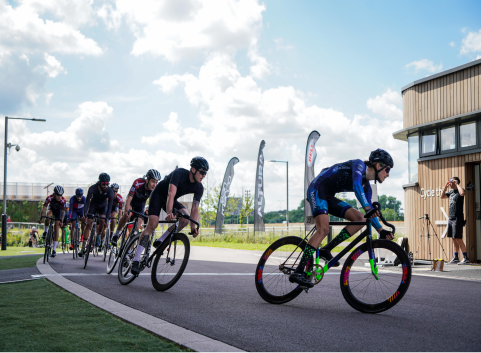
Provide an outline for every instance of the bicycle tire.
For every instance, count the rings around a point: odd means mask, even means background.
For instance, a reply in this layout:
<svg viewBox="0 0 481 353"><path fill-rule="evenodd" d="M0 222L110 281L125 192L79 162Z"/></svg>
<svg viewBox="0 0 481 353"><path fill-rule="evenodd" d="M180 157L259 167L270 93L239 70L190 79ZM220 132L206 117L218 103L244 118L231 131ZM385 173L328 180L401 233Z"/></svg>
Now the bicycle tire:
<svg viewBox="0 0 481 353"><path fill-rule="evenodd" d="M102 244L103 258L103 262L107 261L106 260L107 253L109 249L110 237L110 233L109 229L107 229Z"/></svg>
<svg viewBox="0 0 481 353"><path fill-rule="evenodd" d="M76 227L73 233L74 236L72 240L73 250L73 259L75 260L78 256L78 231Z"/></svg>
<svg viewBox="0 0 481 353"><path fill-rule="evenodd" d="M94 234L95 236L95 232L92 230L90 234L88 241L87 239L87 244L85 248L84 259L84 269L86 268L88 261L89 255L91 251L92 246L91 245L94 240L95 242Z"/></svg>
<svg viewBox="0 0 481 353"><path fill-rule="evenodd" d="M107 274L111 274L114 269L117 263L121 253L123 250L123 246L125 242L125 232L122 232L122 234L117 241L117 244L121 244L120 245L111 245L111 249L109 255L109 259L107 265Z"/></svg>
<svg viewBox="0 0 481 353"><path fill-rule="evenodd" d="M282 304L290 301L296 298L302 291L298 284L289 282L288 276L296 269L301 257L300 250L304 250L307 244L302 238L295 236L289 236L277 240L268 247L261 257L258 263L255 274L255 283L258 294L267 302L273 304ZM287 261L293 261L288 264L287 268L285 268ZM310 262L314 264L314 255Z"/></svg>
<svg viewBox="0 0 481 353"><path fill-rule="evenodd" d="M133 281L137 277L129 272L131 268L133 259L137 247L134 242L138 242L140 237L140 233L132 234L129 236L129 240L126 245L122 251L118 268L118 277L120 284L127 285ZM129 249L132 251L129 253Z"/></svg>
<svg viewBox="0 0 481 353"><path fill-rule="evenodd" d="M51 242L52 234L51 236L52 231L51 228L48 228L47 233L45 244L45 248L43 261L44 265L46 262L48 263L50 257L51 251Z"/></svg>
<svg viewBox="0 0 481 353"><path fill-rule="evenodd" d="M355 249L346 260L342 269L340 279L341 291L345 299L350 306L359 311L365 313L378 313L390 309L400 301L408 290L411 279L411 265L408 256L402 248L397 244L387 240L376 240L372 241L373 251L377 256L377 250L382 251L381 257L397 256L401 264L401 268L392 266L387 270L383 267L378 267L378 272L379 280L376 280L369 267L364 264L369 263L369 259L366 255L367 249L367 244L364 244ZM352 269L362 269L359 273Z"/></svg>
<svg viewBox="0 0 481 353"><path fill-rule="evenodd" d="M157 291L165 291L175 285L182 275L187 265L190 254L190 243L188 237L182 233L174 233L171 244L168 237L160 246L159 251L155 258L152 268L151 277L152 284ZM167 248L170 244L170 247L174 246L174 264L170 263L167 257L165 258L166 262L165 263L161 263L162 254L167 250L170 259L171 252ZM174 269L176 260L180 258L176 255L183 255L181 265ZM173 276L169 273L176 273L171 280L164 283L163 280L168 275L167 279ZM171 267L173 271L169 271ZM160 263L160 269L158 268Z"/></svg>

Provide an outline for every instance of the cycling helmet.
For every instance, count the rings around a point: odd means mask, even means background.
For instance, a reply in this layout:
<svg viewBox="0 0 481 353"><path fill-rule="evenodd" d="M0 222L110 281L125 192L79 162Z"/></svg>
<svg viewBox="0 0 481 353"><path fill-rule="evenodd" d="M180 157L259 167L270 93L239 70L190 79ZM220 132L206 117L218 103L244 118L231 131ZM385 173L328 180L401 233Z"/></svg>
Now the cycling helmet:
<svg viewBox="0 0 481 353"><path fill-rule="evenodd" d="M75 191L75 195L78 197L82 197L83 195L83 189L81 188L77 188Z"/></svg>
<svg viewBox="0 0 481 353"><path fill-rule="evenodd" d="M372 151L369 157L369 162L374 165L377 163L381 163L385 165L384 167L379 170L378 170L374 167L375 173L375 184L377 181L381 182L381 181L378 176L379 173L384 169L388 167L393 168L394 164L393 160L389 153L381 149L377 149L374 151Z"/></svg>
<svg viewBox="0 0 481 353"><path fill-rule="evenodd" d="M157 180L157 181L161 179L161 175L158 171L154 169L150 169L146 174L146 178L149 179L153 179Z"/></svg>
<svg viewBox="0 0 481 353"><path fill-rule="evenodd" d="M55 186L54 190L54 194L57 195L62 196L64 193L64 188L62 186L58 185L56 186Z"/></svg>
<svg viewBox="0 0 481 353"><path fill-rule="evenodd" d="M106 173L101 173L99 176L99 181L102 182L110 182L110 176Z"/></svg>
<svg viewBox="0 0 481 353"><path fill-rule="evenodd" d="M36 230L36 227L34 226L33 225L32 230Z"/></svg>
<svg viewBox="0 0 481 353"><path fill-rule="evenodd" d="M114 189L114 191L119 189L119 185L116 183L112 183L114 184L110 184L112 185L110 186L113 191Z"/></svg>
<svg viewBox="0 0 481 353"><path fill-rule="evenodd" d="M66 202L66 208L69 208L70 204L69 202Z"/></svg>
<svg viewBox="0 0 481 353"><path fill-rule="evenodd" d="M209 170L209 164L205 158L198 156L196 157L194 157L191 161L190 166L193 167L198 170L201 169L203 169L207 171Z"/></svg>

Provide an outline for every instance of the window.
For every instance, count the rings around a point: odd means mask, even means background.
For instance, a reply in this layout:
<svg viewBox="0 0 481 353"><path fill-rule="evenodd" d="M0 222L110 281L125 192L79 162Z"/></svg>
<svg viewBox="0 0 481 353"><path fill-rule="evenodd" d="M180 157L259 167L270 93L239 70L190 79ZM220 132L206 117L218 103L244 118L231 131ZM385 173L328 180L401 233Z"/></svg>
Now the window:
<svg viewBox="0 0 481 353"><path fill-rule="evenodd" d="M446 151L455 150L456 148L456 130L455 126L451 126L446 128L441 129L441 151Z"/></svg>
<svg viewBox="0 0 481 353"><path fill-rule="evenodd" d="M471 147L476 145L476 122L467 122L469 123L464 123L460 125L460 147L463 148Z"/></svg>
<svg viewBox="0 0 481 353"><path fill-rule="evenodd" d="M418 134L408 136L408 167L409 183L418 182L418 163L417 159L419 158L419 139Z"/></svg>
<svg viewBox="0 0 481 353"><path fill-rule="evenodd" d="M425 155L431 155L436 154L436 131L435 129L423 132L422 141L422 154Z"/></svg>

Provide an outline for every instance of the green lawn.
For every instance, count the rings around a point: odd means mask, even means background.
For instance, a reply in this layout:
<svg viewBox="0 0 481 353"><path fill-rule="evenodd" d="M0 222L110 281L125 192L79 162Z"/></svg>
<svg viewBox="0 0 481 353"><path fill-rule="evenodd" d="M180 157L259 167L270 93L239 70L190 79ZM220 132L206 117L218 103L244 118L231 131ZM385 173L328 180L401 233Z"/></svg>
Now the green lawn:
<svg viewBox="0 0 481 353"><path fill-rule="evenodd" d="M36 263L41 256L17 256L19 257L7 258L1 258L0 256L0 270L7 270L19 268L23 268L32 267L36 266Z"/></svg>
<svg viewBox="0 0 481 353"><path fill-rule="evenodd" d="M21 247L7 246L7 250L0 250L0 258L4 256L15 256L19 255L38 254L43 254L44 252L44 248L37 248Z"/></svg>
<svg viewBox="0 0 481 353"><path fill-rule="evenodd" d="M7 298L0 302L0 351L188 351L167 340L161 339L133 325L126 323L61 289L44 279L39 280L0 285L0 298Z"/></svg>

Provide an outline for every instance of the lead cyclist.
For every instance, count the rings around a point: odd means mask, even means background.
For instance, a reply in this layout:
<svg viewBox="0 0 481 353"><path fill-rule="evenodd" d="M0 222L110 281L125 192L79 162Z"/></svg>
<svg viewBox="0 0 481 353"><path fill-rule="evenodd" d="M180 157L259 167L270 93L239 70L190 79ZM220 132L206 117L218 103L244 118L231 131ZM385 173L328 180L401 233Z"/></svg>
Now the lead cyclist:
<svg viewBox="0 0 481 353"><path fill-rule="evenodd" d="M297 283L310 289L315 285L309 281L304 271L309 260L319 247L322 241L329 234L329 214L355 222L363 222L365 219L363 214L345 202L336 198L335 194L339 192L354 192L366 213L372 208L372 191L369 180L381 183L389 176L389 172L394 165L393 160L389 153L381 149L377 149L371 152L368 162L357 159L337 164L323 169L310 185L307 192L307 196L316 225L316 230L309 240L299 264L294 273L289 276L289 281ZM338 245L359 231L364 226L351 225L343 228L339 234L329 243L319 250L319 256L328 262L333 258L331 251ZM392 240L394 236L391 232L384 230L378 220L379 212L375 212L372 217L372 223L382 239ZM332 266L340 266L339 261Z"/></svg>

